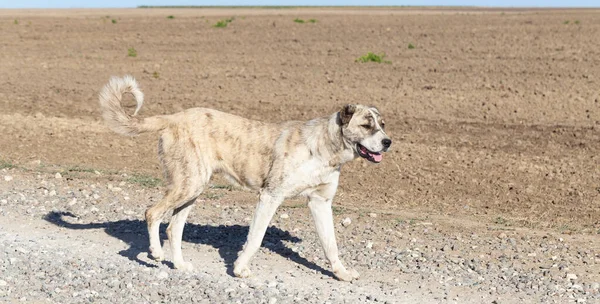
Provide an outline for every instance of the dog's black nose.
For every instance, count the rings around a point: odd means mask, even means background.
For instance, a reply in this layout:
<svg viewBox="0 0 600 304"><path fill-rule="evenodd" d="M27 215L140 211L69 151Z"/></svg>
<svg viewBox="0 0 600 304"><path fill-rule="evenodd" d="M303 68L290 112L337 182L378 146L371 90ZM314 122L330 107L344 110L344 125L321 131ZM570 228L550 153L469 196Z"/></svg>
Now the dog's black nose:
<svg viewBox="0 0 600 304"><path fill-rule="evenodd" d="M386 149L390 147L392 143L392 140L390 139L386 139L388 138L384 139L383 138L382 143L383 145Z"/></svg>

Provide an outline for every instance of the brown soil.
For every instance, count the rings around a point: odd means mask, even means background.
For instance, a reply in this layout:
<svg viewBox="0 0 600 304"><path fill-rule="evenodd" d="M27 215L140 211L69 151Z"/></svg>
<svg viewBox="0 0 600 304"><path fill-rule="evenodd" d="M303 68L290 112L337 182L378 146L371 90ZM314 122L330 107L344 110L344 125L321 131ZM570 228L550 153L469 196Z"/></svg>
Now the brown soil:
<svg viewBox="0 0 600 304"><path fill-rule="evenodd" d="M136 9L132 10L102 10L0 11L0 159L26 167L37 163L142 173L160 176L155 153L156 135L146 135L132 139L113 134L101 123L96 94L112 75L132 74L138 79L147 98L141 115L173 113L191 107L209 107L264 121L303 120L333 113L345 103L366 103L380 107L395 143L380 165L370 165L359 159L344 167L336 205L365 212L387 212L400 217L436 218L441 221L480 222L487 226L517 226L573 233L595 233L600 229L599 136L597 129L600 122L600 22L598 10L591 10L345 9L225 10L209 9ZM384 53L391 64L355 63L355 59L369 52ZM255 203L255 194L233 191L231 196L250 205ZM236 16L226 28L213 28L217 20ZM293 18L318 19L317 23L295 23ZM128 48L137 50L137 57L128 57Z"/></svg>

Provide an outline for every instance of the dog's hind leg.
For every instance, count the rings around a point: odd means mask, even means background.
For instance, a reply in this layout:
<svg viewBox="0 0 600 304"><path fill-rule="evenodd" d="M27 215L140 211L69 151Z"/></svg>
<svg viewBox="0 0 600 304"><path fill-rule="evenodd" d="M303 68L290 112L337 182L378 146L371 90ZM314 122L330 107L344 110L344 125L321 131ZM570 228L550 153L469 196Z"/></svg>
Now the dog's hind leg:
<svg viewBox="0 0 600 304"><path fill-rule="evenodd" d="M155 260L160 261L164 260L164 252L160 244L159 229L162 220L167 212L173 210L173 216L167 229L167 233L171 246L175 268L179 268L188 269L189 267L184 265L181 250L181 244L183 229L188 215L196 199L202 191L203 186L199 186L191 188L189 185L174 185L161 201L146 211L146 219L148 227L149 238L150 244L149 248L150 254Z"/></svg>
<svg viewBox="0 0 600 304"><path fill-rule="evenodd" d="M174 268L189 271L193 270L193 265L189 262L185 262L183 258L181 246L183 231L187 218L195 202L195 198L191 201L182 206L177 208L173 211L173 215L167 229L167 234L169 238L172 255L172 260Z"/></svg>
<svg viewBox="0 0 600 304"><path fill-rule="evenodd" d="M283 198L279 196L273 196L266 192L262 192L249 230L247 241L242 251L234 264L234 269L233 271L236 276L244 278L250 276L251 272L248 265L251 259L260 247L268 226L279 205L283 202Z"/></svg>
<svg viewBox="0 0 600 304"><path fill-rule="evenodd" d="M149 253L151 257L157 261L161 261L165 258L163 249L161 245L159 231L162 220L167 212L173 209L179 195L172 192L174 191L168 191L163 198L163 199L153 206L148 209L145 214L148 229L149 239Z"/></svg>

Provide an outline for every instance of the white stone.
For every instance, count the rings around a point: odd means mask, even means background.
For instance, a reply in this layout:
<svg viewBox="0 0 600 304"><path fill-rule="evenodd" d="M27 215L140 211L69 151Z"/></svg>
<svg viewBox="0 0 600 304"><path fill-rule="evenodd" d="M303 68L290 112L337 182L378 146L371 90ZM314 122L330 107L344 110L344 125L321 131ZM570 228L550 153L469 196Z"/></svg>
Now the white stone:
<svg viewBox="0 0 600 304"><path fill-rule="evenodd" d="M346 218L342 220L342 226L346 227L350 225L352 222L352 220L348 217L346 217Z"/></svg>
<svg viewBox="0 0 600 304"><path fill-rule="evenodd" d="M158 273L157 278L161 280L167 279L169 275L168 274L167 272L163 271L162 271Z"/></svg>
<svg viewBox="0 0 600 304"><path fill-rule="evenodd" d="M583 286L579 284L574 284L570 287L575 290L581 291L583 290Z"/></svg>
<svg viewBox="0 0 600 304"><path fill-rule="evenodd" d="M566 278L569 280L577 280L577 278L578 278L576 274L570 273L566 275Z"/></svg>
<svg viewBox="0 0 600 304"><path fill-rule="evenodd" d="M62 177L62 176L58 171L55 175L56 180L57 179L61 179Z"/></svg>
<svg viewBox="0 0 600 304"><path fill-rule="evenodd" d="M9 181L13 180L13 177L8 175L6 175L5 177L4 175L4 180L8 182Z"/></svg>
<svg viewBox="0 0 600 304"><path fill-rule="evenodd" d="M280 218L283 219L288 219L289 217L290 216L286 213L284 213L280 215Z"/></svg>

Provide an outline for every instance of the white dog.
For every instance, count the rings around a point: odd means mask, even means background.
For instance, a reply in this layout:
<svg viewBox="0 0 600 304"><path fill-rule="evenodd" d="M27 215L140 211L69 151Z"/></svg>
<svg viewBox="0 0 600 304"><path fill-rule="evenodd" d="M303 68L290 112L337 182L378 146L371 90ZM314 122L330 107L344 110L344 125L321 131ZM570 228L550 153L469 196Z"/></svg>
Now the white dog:
<svg viewBox="0 0 600 304"><path fill-rule="evenodd" d="M206 187L213 173L223 173L231 182L260 191L259 202L249 230L248 240L234 265L234 274L239 277L250 277L249 262L260 246L268 225L280 204L287 198L301 196L308 197L308 204L326 255L331 264L332 271L339 280L348 281L358 278L356 270L347 270L339 259L331 207L338 185L341 165L360 156L372 162L379 163L392 142L384 130L384 123L377 108L360 105L346 105L338 112L308 121L291 121L275 124L251 120L211 109L194 108L170 115L141 118L135 117L143 104L143 95L134 79L127 75L123 78L112 78L100 93L100 104L106 123L117 133L132 136L145 132L160 132L158 152L167 188L164 198L146 211L151 256L157 260L164 260L164 254L159 238L159 225L167 212L174 212L167 230L171 246L174 268L192 270L192 264L184 261L181 250L181 243L184 224L194 202ZM121 100L124 93L131 93L137 101L137 107L133 116L128 115L121 106Z"/></svg>

